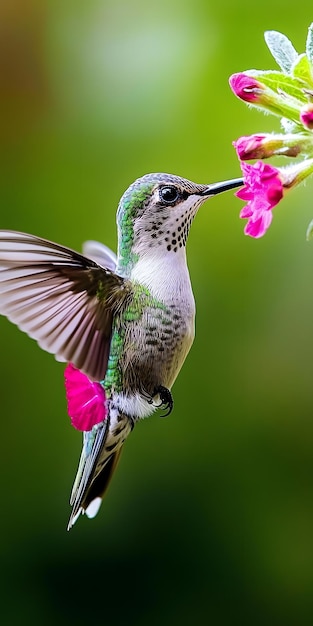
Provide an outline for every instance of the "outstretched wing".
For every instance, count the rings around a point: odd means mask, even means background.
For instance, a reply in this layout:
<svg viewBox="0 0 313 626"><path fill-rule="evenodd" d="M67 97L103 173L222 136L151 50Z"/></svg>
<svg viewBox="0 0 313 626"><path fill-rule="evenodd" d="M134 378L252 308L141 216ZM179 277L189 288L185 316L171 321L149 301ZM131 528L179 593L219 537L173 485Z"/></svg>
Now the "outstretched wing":
<svg viewBox="0 0 313 626"><path fill-rule="evenodd" d="M106 372L114 310L119 306L127 291L123 279L108 269L99 265L94 261L70 249L34 236L14 231L0 230L0 314L4 315L32 338L36 339L41 348L55 355L58 361L69 361L94 380L102 380Z"/></svg>

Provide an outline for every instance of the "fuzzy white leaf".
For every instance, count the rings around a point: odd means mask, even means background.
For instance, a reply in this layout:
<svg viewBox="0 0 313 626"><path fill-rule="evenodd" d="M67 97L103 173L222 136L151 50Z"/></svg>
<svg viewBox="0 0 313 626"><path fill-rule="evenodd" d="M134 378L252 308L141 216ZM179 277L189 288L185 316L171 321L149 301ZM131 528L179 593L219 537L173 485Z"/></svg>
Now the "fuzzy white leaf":
<svg viewBox="0 0 313 626"><path fill-rule="evenodd" d="M286 36L279 32L271 30L272 31L266 31L264 35L266 43L269 49L277 63L279 65L283 72L290 73L292 66L295 62L297 58L298 54L294 47L290 41Z"/></svg>
<svg viewBox="0 0 313 626"><path fill-rule="evenodd" d="M308 33L306 44L306 54L309 61L312 66L313 66L313 23L309 26ZM313 67L312 68L312 74L313 72Z"/></svg>

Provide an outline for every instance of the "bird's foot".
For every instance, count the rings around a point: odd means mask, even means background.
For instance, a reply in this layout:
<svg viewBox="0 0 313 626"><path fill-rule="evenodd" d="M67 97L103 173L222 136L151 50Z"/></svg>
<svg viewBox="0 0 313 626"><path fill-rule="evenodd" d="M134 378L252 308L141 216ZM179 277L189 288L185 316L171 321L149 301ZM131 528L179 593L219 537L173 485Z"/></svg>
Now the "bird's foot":
<svg viewBox="0 0 313 626"><path fill-rule="evenodd" d="M163 386L159 385L160 386L155 387L151 399L151 403L152 403L155 396L159 396L160 400L160 405L159 403L158 407L163 407L168 411L163 415L160 417L166 417L172 412L174 401L173 403L173 398L171 393L170 390Z"/></svg>

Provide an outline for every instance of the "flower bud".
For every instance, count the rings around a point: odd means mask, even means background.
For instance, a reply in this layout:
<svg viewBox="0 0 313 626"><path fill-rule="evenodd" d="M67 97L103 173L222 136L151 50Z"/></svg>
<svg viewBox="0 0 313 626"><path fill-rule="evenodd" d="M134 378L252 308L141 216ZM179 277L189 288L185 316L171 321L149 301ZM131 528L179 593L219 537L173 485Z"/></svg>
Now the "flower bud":
<svg viewBox="0 0 313 626"><path fill-rule="evenodd" d="M310 134L304 133L288 133L286 134L256 134L240 137L237 141L233 142L235 148L239 159L244 160L263 159L268 158L274 155L281 155L291 157L296 157L301 153L305 155L312 154L313 148L313 138Z"/></svg>
<svg viewBox="0 0 313 626"><path fill-rule="evenodd" d="M313 128L313 104L311 103L306 105L301 109L300 114L300 119L303 125L310 130L312 130Z"/></svg>
<svg viewBox="0 0 313 626"><path fill-rule="evenodd" d="M236 96L244 101L257 104L260 98L260 92L264 90L264 86L256 80L246 74L242 73L238 73L232 75L229 80L230 87Z"/></svg>
<svg viewBox="0 0 313 626"><path fill-rule="evenodd" d="M237 141L233 142L233 146L235 147L239 160L248 160L253 159L264 158L264 154L263 143L266 138L266 134L256 134L249 136L244 136L240 137Z"/></svg>
<svg viewBox="0 0 313 626"><path fill-rule="evenodd" d="M282 90L277 84L270 81L267 72L248 71L250 72L233 74L229 80L230 87L236 96L247 103L264 109L282 118L286 118L298 122L300 109L302 103L297 100L292 94ZM258 81L258 74L260 75L264 82Z"/></svg>

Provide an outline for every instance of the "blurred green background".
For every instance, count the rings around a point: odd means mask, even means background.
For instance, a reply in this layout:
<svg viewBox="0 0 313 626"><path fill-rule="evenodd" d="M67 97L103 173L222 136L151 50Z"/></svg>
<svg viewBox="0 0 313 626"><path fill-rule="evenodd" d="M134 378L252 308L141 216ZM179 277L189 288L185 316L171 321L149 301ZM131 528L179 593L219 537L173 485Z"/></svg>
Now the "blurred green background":
<svg viewBox="0 0 313 626"><path fill-rule="evenodd" d="M119 468L97 519L81 519L70 534L65 532L69 511L68 500L80 453L81 435L71 428L66 410L62 366L6 320L1 318L1 501L0 534L2 579L0 595L1 623L137 625L313 624L313 244L305 241L306 226L313 217L311 181L293 192L275 209L273 225L263 240L253 241L243 235L244 221L237 219L242 203L230 193L208 201L193 224L188 247L189 264L197 306L197 339L174 388L175 411L164 421L158 415L138 425L126 445ZM289 36L298 50L303 51L308 26L313 18L312 1L304 0L299 9L283 1L265 0L258 6L245 0L213 2L201 0L161 0L152 4L143 0L74 0L53 2L9 0L0 4L1 227L31 232L80 250L83 239L94 238L116 247L115 212L119 198L132 180L150 171L168 171L202 182L213 182L241 175L232 142L242 134L279 129L279 121L249 109L232 95L227 83L230 73L250 68L276 68L263 40L263 30L278 29Z"/></svg>

